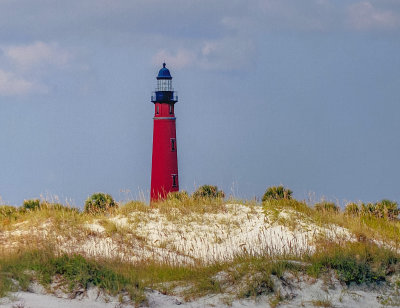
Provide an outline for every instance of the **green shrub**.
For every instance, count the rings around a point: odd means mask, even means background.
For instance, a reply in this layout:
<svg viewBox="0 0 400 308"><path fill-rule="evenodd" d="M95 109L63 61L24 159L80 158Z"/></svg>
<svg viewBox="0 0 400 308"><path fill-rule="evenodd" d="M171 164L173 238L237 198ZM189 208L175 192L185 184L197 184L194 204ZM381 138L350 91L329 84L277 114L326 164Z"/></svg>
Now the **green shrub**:
<svg viewBox="0 0 400 308"><path fill-rule="evenodd" d="M355 203L351 202L353 203L348 203L345 207L345 214L348 215L358 215L360 213L360 209L357 203Z"/></svg>
<svg viewBox="0 0 400 308"><path fill-rule="evenodd" d="M308 270L308 273L312 275L323 271L329 269L334 269L338 274L339 279L347 284L354 282L358 284L366 282L371 282L375 280L381 280L383 276L378 276L373 273L370 266L367 262L359 261L353 256L336 253L334 254L325 256L316 262L312 264Z"/></svg>
<svg viewBox="0 0 400 308"><path fill-rule="evenodd" d="M221 190L219 190L217 186L207 185L202 185L204 186L200 186L193 194L193 198L195 199L206 198L214 199L221 198L221 199L225 197L225 195L223 191Z"/></svg>
<svg viewBox="0 0 400 308"><path fill-rule="evenodd" d="M41 205L40 200L38 199L33 199L29 200L24 200L23 204L23 208L26 210L36 210L40 209Z"/></svg>
<svg viewBox="0 0 400 308"><path fill-rule="evenodd" d="M398 255L389 249L380 247L374 244L368 243L360 243L360 242L340 244L329 242L324 243L320 243L318 251L309 258L310 265L307 270L309 275L318 276L323 273L332 269L336 271L339 279L347 284L354 282L358 284L384 281L387 274L398 268L398 265L400 260Z"/></svg>
<svg viewBox="0 0 400 308"><path fill-rule="evenodd" d="M339 212L339 208L336 204L332 202L323 201L314 205L315 210L320 211L335 212Z"/></svg>
<svg viewBox="0 0 400 308"><path fill-rule="evenodd" d="M172 200L185 201L189 199L190 198L188 194L185 190L181 190L183 191L169 192L167 196L167 200Z"/></svg>
<svg viewBox="0 0 400 308"><path fill-rule="evenodd" d="M103 193L95 193L90 196L85 202L84 210L86 213L90 213L94 214L99 213L106 212L112 209L117 208L117 205L111 195Z"/></svg>
<svg viewBox="0 0 400 308"><path fill-rule="evenodd" d="M279 185L281 186L273 186L268 188L265 192L262 199L263 203L264 201L273 200L280 200L285 199L289 200L292 199L292 193L293 193L290 189L283 187L285 186Z"/></svg>

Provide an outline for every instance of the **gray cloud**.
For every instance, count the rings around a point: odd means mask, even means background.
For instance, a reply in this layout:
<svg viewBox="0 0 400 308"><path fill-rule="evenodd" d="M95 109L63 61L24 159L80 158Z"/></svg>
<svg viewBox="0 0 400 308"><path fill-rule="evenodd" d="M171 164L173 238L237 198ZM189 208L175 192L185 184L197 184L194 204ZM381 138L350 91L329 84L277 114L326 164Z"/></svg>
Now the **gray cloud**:
<svg viewBox="0 0 400 308"><path fill-rule="evenodd" d="M171 50L162 49L157 52L153 58L153 64L158 65L164 61L166 61L176 68L194 67L205 70L220 70L224 71L229 70L242 70L247 68L252 62L255 47L253 41L240 36L235 37L229 37L218 40L205 40L200 42L194 46L179 49L175 51Z"/></svg>
<svg viewBox="0 0 400 308"><path fill-rule="evenodd" d="M7 46L2 48L5 56L17 66L23 69L23 70L27 70L45 65L53 65L61 68L67 66L68 63L71 57L71 54L65 50L61 48L56 44L52 43L48 44L40 41L33 42L35 43L24 45L15 45Z"/></svg>
<svg viewBox="0 0 400 308"><path fill-rule="evenodd" d="M352 28L359 30L380 29L394 29L400 27L400 16L398 13L394 12L389 9L381 9L377 7L368 1L362 1L349 6L347 12L348 10L348 22Z"/></svg>
<svg viewBox="0 0 400 308"><path fill-rule="evenodd" d="M155 0L141 0L133 1L123 0L107 1L103 0L63 1L38 0L33 2L28 0L4 1L0 2L0 37L4 40L32 40L56 41L63 39L100 40L131 39L143 36L156 40L160 34L164 37L186 39L219 39L235 32L248 32L246 28L261 31L340 31L353 28L366 27L368 19L373 21L369 25L380 24L392 27L397 26L397 20L400 9L400 4L394 0L354 1L313 0L256 0L252 1L226 0L218 1L204 0L200 1L174 0L169 1ZM10 37L10 29L14 33ZM349 23L349 18L354 21Z"/></svg>
<svg viewBox="0 0 400 308"><path fill-rule="evenodd" d="M0 95L7 96L19 96L37 92L42 93L47 91L46 87L40 84L30 80L27 80L20 76L16 75L12 72L5 71L0 69Z"/></svg>
<svg viewBox="0 0 400 308"><path fill-rule="evenodd" d="M37 41L30 44L12 45L4 45L0 47L2 54L0 68L0 95L9 96L18 96L36 93L44 94L49 91L42 77L53 73L55 70L67 68L72 57L71 53L61 48L55 43L46 43L41 41Z"/></svg>
<svg viewBox="0 0 400 308"><path fill-rule="evenodd" d="M330 0L256 0L252 1L226 0L219 1L205 0L188 1L184 0L140 0L136 1L120 0L111 1L101 0L88 0L63 2L47 0L30 1L26 0L17 1L3 0L0 4L0 38L3 45L3 63L0 67L3 72L3 83L17 83L28 92L35 88L36 81L20 72L28 71L32 74L32 68L52 69L65 67L73 61L86 61L81 59L72 59L71 53L59 46L87 48L87 53L95 54L98 46L120 46L133 45L137 50L150 51L149 59L155 66L165 60L176 68L194 67L204 70L226 70L243 69L252 65L257 54L260 54L259 43L267 34L286 31L299 33L318 32L336 32L381 30L398 30L400 26L400 4L393 0L350 1L342 2ZM35 78L43 85L41 78Z"/></svg>
<svg viewBox="0 0 400 308"><path fill-rule="evenodd" d="M108 46L123 46L132 45L135 49L150 53L148 60L156 65L165 60L176 68L195 67L202 70L228 70L243 69L253 65L257 54L263 53L259 46L267 34L286 32L297 33L365 31L395 31L399 29L400 4L393 0L348 1L344 2L329 0L256 0L252 1L226 0L217 1L209 0L169 0L139 0L135 1L123 0L108 1L104 0L63 1L39 0L35 1L23 0L19 1L3 0L0 4L0 36L6 65L0 65L3 72L3 80L17 83L28 92L38 83L45 84L40 77L32 78L20 73L27 70L32 74L32 67L46 69L62 68L73 61L84 62L88 59L73 59L70 53L59 46L86 48L86 57L96 54L96 49Z"/></svg>

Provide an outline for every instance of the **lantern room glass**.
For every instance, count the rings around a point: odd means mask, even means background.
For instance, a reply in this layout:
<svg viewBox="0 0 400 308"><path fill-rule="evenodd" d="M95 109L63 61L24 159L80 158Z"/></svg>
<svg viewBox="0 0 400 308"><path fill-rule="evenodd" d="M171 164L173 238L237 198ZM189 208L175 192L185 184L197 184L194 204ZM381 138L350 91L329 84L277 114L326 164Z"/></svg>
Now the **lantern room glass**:
<svg viewBox="0 0 400 308"><path fill-rule="evenodd" d="M172 84L172 80L170 79L158 79L157 82L157 87L156 91L173 91Z"/></svg>

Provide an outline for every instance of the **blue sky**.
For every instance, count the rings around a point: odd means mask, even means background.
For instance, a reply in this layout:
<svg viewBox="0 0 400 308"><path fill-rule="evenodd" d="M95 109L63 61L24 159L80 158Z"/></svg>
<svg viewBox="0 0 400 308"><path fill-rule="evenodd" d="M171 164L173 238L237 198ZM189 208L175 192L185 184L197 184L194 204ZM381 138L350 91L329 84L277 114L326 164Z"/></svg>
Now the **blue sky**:
<svg viewBox="0 0 400 308"><path fill-rule="evenodd" d="M260 197L268 186L282 184L292 188L296 198L317 200L323 198L343 203L347 200L375 201L384 198L400 201L400 121L400 2L396 0L354 1L306 0L201 0L139 0L27 1L0 0L0 203L20 205L25 198L56 197L80 207L89 195L98 191L108 192L118 200L147 197L150 184L153 108L149 96L156 84L155 78L162 62L166 62L172 73L174 86L179 93L180 100L176 107L180 187L190 192L201 184L216 184L230 194L243 198Z"/></svg>

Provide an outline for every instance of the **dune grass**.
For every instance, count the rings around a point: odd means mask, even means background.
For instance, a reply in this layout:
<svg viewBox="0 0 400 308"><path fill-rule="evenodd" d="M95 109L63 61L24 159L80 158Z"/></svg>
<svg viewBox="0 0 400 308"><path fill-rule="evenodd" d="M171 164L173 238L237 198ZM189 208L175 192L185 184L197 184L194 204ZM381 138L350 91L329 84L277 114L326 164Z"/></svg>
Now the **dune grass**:
<svg viewBox="0 0 400 308"><path fill-rule="evenodd" d="M188 300L208 294L226 293L236 297L250 297L276 292L272 276L279 278L287 271L294 273L320 277L333 270L342 283L373 283L386 280L388 276L400 272L400 256L398 252L400 237L400 222L396 219L392 220L362 214L350 215L338 210L330 211L328 206L317 209L310 207L305 203L294 200L271 200L258 204L253 201L246 202L249 207L262 206L269 218L275 217L277 223L291 225L294 229L300 221L311 221L318 225L334 224L347 229L354 235L354 240L339 244L329 239L322 239L317 244L318 248L315 253L300 256L296 253L277 256L263 255L255 255L244 251L232 260L215 261L211 265L199 262L181 265L153 260L143 262L129 263L118 259L92 258L75 253L65 254L50 246L50 242L34 242L30 233L25 240L31 244L21 245L16 250L0 250L0 298L17 289L26 290L31 282L37 281L50 290L53 283L60 282L67 293L94 286L111 295L126 294L135 303L145 303L144 289L148 288L157 289L166 294L179 294ZM6 206L0 207L0 232L21 228L21 224L46 228L46 224L51 224L55 235L72 233L84 236L97 236L84 228L85 224L95 221L104 227L108 237L123 236L127 231L117 226L110 218L120 216L132 218L132 214L145 213L164 213L169 220L187 223L181 218L193 214L200 215L210 213L227 213L227 203L235 203L235 200L225 201L221 198L212 199L208 198L199 199L189 198L181 200L172 198L168 200L154 203L150 206L138 201L130 201L109 212L93 214L84 213L68 207L50 204L30 210ZM282 218L279 214L284 210L290 214ZM281 297L277 293L276 300Z"/></svg>
<svg viewBox="0 0 400 308"><path fill-rule="evenodd" d="M143 289L140 283L132 272L127 273L124 266L117 266L104 261L86 259L80 255L62 255L56 256L51 249L42 250L26 251L18 254L2 255L0 259L0 295L5 296L7 292L21 290L26 291L30 283L34 281L38 282L51 292L52 283L57 283L57 287L63 290L67 293L72 293L83 290L87 290L89 286L95 286L109 294L114 296L125 292L134 302L141 302L145 301Z"/></svg>
<svg viewBox="0 0 400 308"><path fill-rule="evenodd" d="M229 293L236 298L254 297L263 294L269 294L275 292L272 275L280 279L287 270L297 275L306 274L317 278L331 271L335 271L339 280L346 284L355 283L372 283L386 280L387 276L399 272L400 256L387 249L382 249L371 243L350 243L345 246L340 246L328 242L321 245L321 249L315 254L298 258L287 256L278 257L241 255L229 262L220 262L209 265L182 266L149 262L134 264L107 260L89 259L79 255L56 255L50 250L25 251L18 254L8 255L3 254L0 258L0 296L5 296L9 291L26 290L31 282L36 281L42 284L50 291L52 283L57 282L67 292L73 293L94 285L109 295L127 294L131 300L137 303L145 302L144 289L148 288L160 290L163 294L178 294L184 296L185 300L191 300L208 294ZM176 287L181 287L181 291L176 291Z"/></svg>
<svg viewBox="0 0 400 308"><path fill-rule="evenodd" d="M289 225L296 226L298 220L309 220L319 225L323 225L332 224L346 228L360 240L372 240L381 241L389 244L394 249L400 249L400 219L389 220L383 217L378 217L368 214L359 213L354 215L350 215L345 212L341 211L336 208L331 210L317 207L317 208L310 207L304 202L293 200L271 200L262 203L266 211L277 214L284 210L292 211L289 218L280 218L280 223Z"/></svg>
<svg viewBox="0 0 400 308"><path fill-rule="evenodd" d="M400 271L400 255L389 249L383 249L372 243L359 242L349 243L343 246L335 243L326 242L319 245L316 253L303 259L311 264L307 269L307 273L313 276L318 277L322 274L333 269L337 273L339 280L347 284L354 282L358 284L365 283L372 283L381 281L385 281L387 276Z"/></svg>

